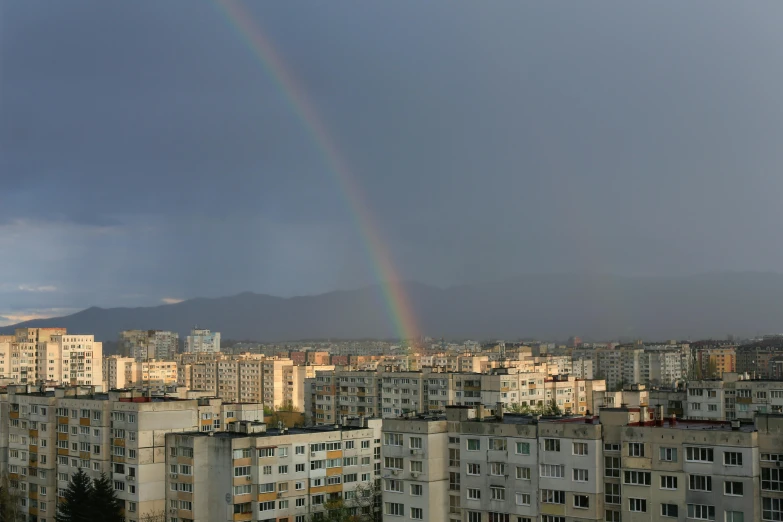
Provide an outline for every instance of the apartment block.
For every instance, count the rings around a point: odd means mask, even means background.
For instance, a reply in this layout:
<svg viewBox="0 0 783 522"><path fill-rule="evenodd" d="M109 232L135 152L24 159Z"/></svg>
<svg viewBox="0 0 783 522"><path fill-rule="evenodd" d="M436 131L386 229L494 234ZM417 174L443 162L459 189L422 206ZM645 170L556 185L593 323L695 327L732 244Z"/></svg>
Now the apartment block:
<svg viewBox="0 0 783 522"><path fill-rule="evenodd" d="M220 353L220 346L221 334L218 332L212 332L207 329L193 329L188 337L186 337L185 348L185 353Z"/></svg>
<svg viewBox="0 0 783 522"><path fill-rule="evenodd" d="M53 522L56 506L74 472L79 468L95 479L104 471L112 478L115 491L125 507L125 520L134 521L164 512L165 504L165 436L166 432L195 431L206 433L224 430L230 422L263 419L263 407L259 405L225 403L217 399L183 400L164 398L152 398L131 392L97 393L93 387L77 387L46 389L18 385L8 387L7 393L0 395L0 405L9 415L1 420L3 425L0 452L9 456L1 472L8 475L9 485L21 498L21 506L26 517L37 522Z"/></svg>
<svg viewBox="0 0 783 522"><path fill-rule="evenodd" d="M178 381L178 369L176 361L154 360L139 361L129 357L110 356L103 359L104 390L108 390L132 388L138 388L153 391L161 391L168 386L176 385Z"/></svg>
<svg viewBox="0 0 783 522"><path fill-rule="evenodd" d="M156 330L126 330L120 332L118 341L120 354L125 357L129 357L139 362L151 359L172 359L176 356L179 346L179 334L175 332Z"/></svg>
<svg viewBox="0 0 783 522"><path fill-rule="evenodd" d="M712 380L690 381L687 386L687 418L694 419L729 420L735 419L752 420L757 413L783 413L783 380L750 379L745 375L740 375L736 373L725 373L722 380Z"/></svg>
<svg viewBox="0 0 783 522"><path fill-rule="evenodd" d="M501 410L452 406L446 409L446 415L390 419L383 420L383 518L387 522L399 519L445 520L452 522L574 522L585 520L617 522L666 521L672 520L783 521L783 445L779 434L783 431L783 414L757 413L754 424L732 421L684 420L663 416L663 408L653 409L643 406L603 408L600 416L548 418L503 414Z"/></svg>
<svg viewBox="0 0 783 522"><path fill-rule="evenodd" d="M268 429L264 423L236 422L230 424L227 431L209 434L198 432L170 433L166 435L165 461L166 471L165 477L166 513L168 520L199 522L269 520L304 522L323 516L326 510L340 504L352 515L362 515L371 518L375 507L376 482L380 473L380 437L381 423L379 419L358 419L353 422L335 427Z"/></svg>

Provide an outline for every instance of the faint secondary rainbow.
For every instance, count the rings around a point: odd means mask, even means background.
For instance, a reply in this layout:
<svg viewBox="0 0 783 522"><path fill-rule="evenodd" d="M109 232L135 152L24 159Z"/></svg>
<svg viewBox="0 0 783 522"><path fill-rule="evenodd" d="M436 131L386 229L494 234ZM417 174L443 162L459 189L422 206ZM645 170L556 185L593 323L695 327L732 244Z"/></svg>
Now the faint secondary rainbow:
<svg viewBox="0 0 783 522"><path fill-rule="evenodd" d="M413 311L387 249L382 240L359 187L318 113L303 90L299 87L269 40L252 18L236 0L212 0L218 9L238 32L270 77L276 84L280 92L309 134L343 193L349 208L353 211L357 227L364 242L371 267L381 287L386 307L396 333L401 339L416 338L419 334Z"/></svg>

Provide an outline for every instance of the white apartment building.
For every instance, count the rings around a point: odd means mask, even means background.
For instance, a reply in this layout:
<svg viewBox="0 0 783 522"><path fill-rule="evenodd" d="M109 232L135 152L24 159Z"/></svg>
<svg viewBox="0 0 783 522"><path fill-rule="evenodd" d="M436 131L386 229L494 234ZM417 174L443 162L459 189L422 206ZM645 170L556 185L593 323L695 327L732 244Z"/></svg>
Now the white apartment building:
<svg viewBox="0 0 783 522"><path fill-rule="evenodd" d="M491 412L484 408L449 407L445 416L390 419L383 420L383 520L446 520L453 522L573 522L585 520L616 522L665 522L673 520L776 521L783 519L783 448L779 442L783 423L782 414L758 414L753 425L727 422L675 420L642 406L602 409L601 416L535 420L529 417Z"/></svg>
<svg viewBox="0 0 783 522"><path fill-rule="evenodd" d="M218 332L212 332L207 329L193 329L188 337L186 337L185 349L185 353L216 353L220 352L220 344L221 334Z"/></svg>
<svg viewBox="0 0 783 522"><path fill-rule="evenodd" d="M170 433L166 436L165 467L166 520L202 522L268 520L306 522L315 519L337 503L347 510L348 514L370 520L375 509L375 483L380 473L380 437L381 421L377 419L359 419L336 427L274 429L262 423L237 422L230 425L228 431L209 435L199 432Z"/></svg>
<svg viewBox="0 0 783 522"><path fill-rule="evenodd" d="M728 420L737 419L752 420L757 413L783 413L783 381L760 379L748 379L744 376L733 372L723 373L723 379L716 379L687 382L687 402L685 414L689 419Z"/></svg>

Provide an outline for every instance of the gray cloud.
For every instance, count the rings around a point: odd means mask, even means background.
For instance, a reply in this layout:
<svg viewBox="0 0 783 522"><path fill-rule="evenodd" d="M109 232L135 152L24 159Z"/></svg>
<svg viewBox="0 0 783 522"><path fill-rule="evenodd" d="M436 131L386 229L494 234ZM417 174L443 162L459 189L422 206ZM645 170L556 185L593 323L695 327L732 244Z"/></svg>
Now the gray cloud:
<svg viewBox="0 0 783 522"><path fill-rule="evenodd" d="M777 270L781 263L777 214L783 119L778 98L783 86L779 52L783 39L777 25L783 10L780 3L666 2L647 5L598 2L579 4L469 4L404 2L389 4L330 4L247 3L245 7L321 116L360 190L402 277L442 285L546 271L675 274L723 270ZM253 290L289 295L367 284L376 278L356 216L306 125L286 102L275 80L213 3L188 1L141 4L72 1L60 4L4 3L0 48L0 239L16 253L0 260L4 283L58 288L57 292L3 292L0 309L158 303L162 299Z"/></svg>

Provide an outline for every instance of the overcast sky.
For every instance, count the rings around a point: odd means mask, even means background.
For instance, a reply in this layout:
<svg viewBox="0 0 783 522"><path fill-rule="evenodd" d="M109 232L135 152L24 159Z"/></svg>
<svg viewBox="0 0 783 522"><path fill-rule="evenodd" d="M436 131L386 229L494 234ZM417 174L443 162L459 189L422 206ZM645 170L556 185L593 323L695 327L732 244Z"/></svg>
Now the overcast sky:
<svg viewBox="0 0 783 522"><path fill-rule="evenodd" d="M402 278L441 286L500 278L522 273L590 271L623 274L683 274L729 270L778 271L783 264L780 197L783 186L783 39L781 2L459 2L251 2L246 6L258 31L265 34L316 111L347 164ZM215 3L190 0L158 2L0 1L0 324L90 306L139 306L192 297L226 295L247 290L287 296L361 286L376 281L355 215L304 123L289 106L275 81Z"/></svg>

